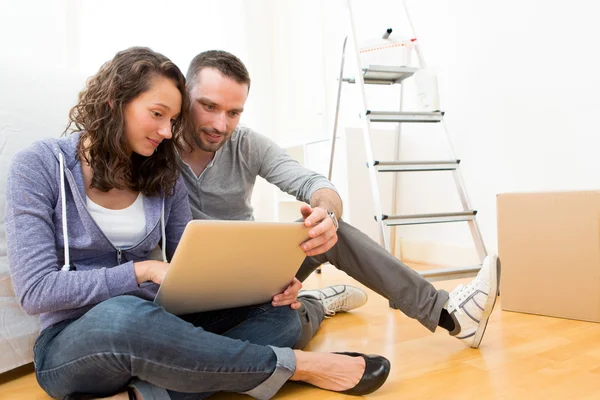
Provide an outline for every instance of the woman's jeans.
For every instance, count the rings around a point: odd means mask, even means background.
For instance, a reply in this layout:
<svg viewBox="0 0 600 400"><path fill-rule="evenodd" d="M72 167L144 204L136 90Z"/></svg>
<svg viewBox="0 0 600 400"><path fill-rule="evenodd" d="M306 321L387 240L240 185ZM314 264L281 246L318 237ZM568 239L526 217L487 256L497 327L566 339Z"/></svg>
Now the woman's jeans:
<svg viewBox="0 0 600 400"><path fill-rule="evenodd" d="M97 305L77 320L65 321L45 329L37 340L34 349L34 359L38 383L50 396L60 399L71 393L109 395L121 391L131 383L145 399L201 399L217 391L240 392L261 399L271 398L295 372L295 357L291 349L300 336L301 328L297 312L288 306L274 307L269 303L261 305L178 316L169 313L150 301L131 296L118 296Z"/></svg>

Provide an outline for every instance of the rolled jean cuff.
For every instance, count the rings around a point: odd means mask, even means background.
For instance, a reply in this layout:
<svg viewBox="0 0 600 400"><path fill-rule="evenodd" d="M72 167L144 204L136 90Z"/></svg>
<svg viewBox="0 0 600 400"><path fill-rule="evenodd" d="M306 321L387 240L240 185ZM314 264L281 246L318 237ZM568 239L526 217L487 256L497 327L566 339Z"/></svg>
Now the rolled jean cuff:
<svg viewBox="0 0 600 400"><path fill-rule="evenodd" d="M276 367L273 373L264 381L253 389L243 393L244 394L251 396L260 400L267 400L274 396L288 379L291 378L295 372L296 368L296 360L292 349L288 348L281 348L269 346L275 354L277 359Z"/></svg>
<svg viewBox="0 0 600 400"><path fill-rule="evenodd" d="M128 385L134 388L141 396L145 400L170 400L171 398L166 389L160 388L153 385L147 382L139 380L134 380Z"/></svg>

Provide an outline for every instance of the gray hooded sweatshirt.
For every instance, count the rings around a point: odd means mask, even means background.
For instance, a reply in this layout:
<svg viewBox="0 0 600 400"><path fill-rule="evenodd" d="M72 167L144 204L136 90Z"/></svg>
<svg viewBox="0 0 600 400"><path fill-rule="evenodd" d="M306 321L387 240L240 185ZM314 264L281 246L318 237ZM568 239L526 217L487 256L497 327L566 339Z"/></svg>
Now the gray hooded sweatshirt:
<svg viewBox="0 0 600 400"><path fill-rule="evenodd" d="M165 256L170 261L186 225L191 219L187 191L181 177L178 179L173 197L146 196L144 200L146 223L146 236L137 244L128 248L117 248L108 240L88 212L81 164L77 156L77 144L81 134L72 134L65 138L44 140L16 154L9 170L6 197L6 226L9 266L15 291L24 310L30 314L40 314L41 329L65 320L78 318L98 303L124 293L153 301L159 287L154 284L137 285L132 262L146 260L161 238L161 213L164 212ZM60 154L64 160L64 189L61 188ZM63 221L67 232L68 252L64 247Z"/></svg>

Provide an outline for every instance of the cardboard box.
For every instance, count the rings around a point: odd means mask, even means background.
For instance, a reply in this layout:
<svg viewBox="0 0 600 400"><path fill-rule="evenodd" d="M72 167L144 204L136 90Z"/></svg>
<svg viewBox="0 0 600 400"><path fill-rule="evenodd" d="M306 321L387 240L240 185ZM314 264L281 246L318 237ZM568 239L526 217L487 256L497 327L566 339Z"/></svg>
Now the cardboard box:
<svg viewBox="0 0 600 400"><path fill-rule="evenodd" d="M580 191L575 192L517 193L498 194L497 199L498 237L498 251L502 264L501 291L503 309L507 310L588 321L600 322L600 191Z"/></svg>

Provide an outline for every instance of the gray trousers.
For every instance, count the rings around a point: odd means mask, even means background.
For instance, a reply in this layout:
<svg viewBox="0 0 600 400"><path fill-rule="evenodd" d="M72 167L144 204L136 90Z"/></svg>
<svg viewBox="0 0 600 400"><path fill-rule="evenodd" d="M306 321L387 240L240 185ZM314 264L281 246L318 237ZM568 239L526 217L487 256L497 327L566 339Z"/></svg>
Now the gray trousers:
<svg viewBox="0 0 600 400"><path fill-rule="evenodd" d="M421 324L433 332L437 327L442 309L448 298L448 292L436 289L433 285L392 255L362 232L343 221L339 221L338 242L327 252L317 256L307 257L301 266L296 276L300 281L304 281L317 267L324 263L328 262L377 293L389 300L391 306L398 309L411 318L417 319ZM324 310L318 301L308 297L303 297L299 299L304 305L298 310L302 324L302 335L295 347L302 348L307 344L317 331L324 317Z"/></svg>

